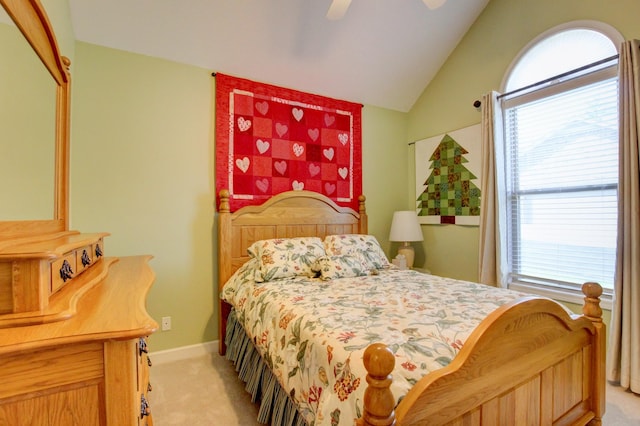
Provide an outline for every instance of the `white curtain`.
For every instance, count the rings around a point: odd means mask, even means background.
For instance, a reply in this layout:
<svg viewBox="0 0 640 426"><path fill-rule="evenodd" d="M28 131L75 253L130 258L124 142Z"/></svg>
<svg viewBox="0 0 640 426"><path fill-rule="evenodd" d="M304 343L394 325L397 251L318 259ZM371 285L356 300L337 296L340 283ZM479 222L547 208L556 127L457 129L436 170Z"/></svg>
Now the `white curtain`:
<svg viewBox="0 0 640 426"><path fill-rule="evenodd" d="M481 105L482 109L481 130L482 157L480 222L479 233L479 267L478 276L481 283L497 286L506 286L506 253L506 234L502 228L506 222L506 208L504 202L505 187L504 172L500 167L496 168L496 159L503 155L504 148L502 143L495 143L502 140L503 127L502 122L502 114L497 92L491 92L483 96Z"/></svg>
<svg viewBox="0 0 640 426"><path fill-rule="evenodd" d="M614 296L607 361L607 378L636 393L640 393L640 180L639 163L640 87L640 43L637 39L622 43L619 60L620 126L618 209L618 229L616 274L614 286Z"/></svg>

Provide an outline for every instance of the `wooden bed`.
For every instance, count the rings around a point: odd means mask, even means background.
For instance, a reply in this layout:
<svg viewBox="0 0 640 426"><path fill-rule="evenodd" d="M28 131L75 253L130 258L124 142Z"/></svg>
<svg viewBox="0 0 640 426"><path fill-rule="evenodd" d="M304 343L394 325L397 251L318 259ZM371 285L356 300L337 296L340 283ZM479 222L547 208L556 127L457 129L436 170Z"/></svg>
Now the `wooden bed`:
<svg viewBox="0 0 640 426"><path fill-rule="evenodd" d="M585 294L584 314L569 316L560 305L548 299L536 297L523 298L496 310L482 321L450 364L423 377L410 391L397 406L389 388L395 357L383 342L374 344L366 350L363 361L368 372L367 381L369 385L364 398L364 413L358 424L368 425L601 425L605 404L605 332L598 299L603 290L597 283L587 283L582 287ZM260 206L245 207L233 213L229 212L228 191L220 191L218 233L218 266L220 291L235 270L248 260L247 248L255 241L264 239L354 233L367 234L367 218L364 195L360 197L359 212L338 206L331 200L318 193L306 191L292 191L276 195ZM220 301L220 355L225 353L226 320L231 308L226 302Z"/></svg>

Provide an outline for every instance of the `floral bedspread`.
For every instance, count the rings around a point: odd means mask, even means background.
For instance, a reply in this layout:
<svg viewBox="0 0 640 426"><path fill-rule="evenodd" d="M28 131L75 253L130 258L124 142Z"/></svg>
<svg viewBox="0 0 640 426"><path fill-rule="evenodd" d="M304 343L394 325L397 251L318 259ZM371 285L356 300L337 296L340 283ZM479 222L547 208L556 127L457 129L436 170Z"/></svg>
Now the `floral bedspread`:
<svg viewBox="0 0 640 426"><path fill-rule="evenodd" d="M379 342L387 344L395 354L396 362L391 389L397 401L422 377L429 372L447 365L459 351L474 328L494 309L523 295L512 291L410 271L384 270L375 275L325 281L304 277L255 283L250 265L240 269L224 287L222 298L233 305L243 326L287 393L291 396L310 425L351 425L362 414L363 396L366 385L366 373L362 361L364 351L369 344Z"/></svg>

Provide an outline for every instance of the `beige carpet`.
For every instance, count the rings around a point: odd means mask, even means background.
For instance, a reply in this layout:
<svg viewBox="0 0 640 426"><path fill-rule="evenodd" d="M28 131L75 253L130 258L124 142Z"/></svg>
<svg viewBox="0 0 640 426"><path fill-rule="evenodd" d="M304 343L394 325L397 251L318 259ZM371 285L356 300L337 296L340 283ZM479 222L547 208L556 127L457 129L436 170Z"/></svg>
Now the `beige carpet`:
<svg viewBox="0 0 640 426"><path fill-rule="evenodd" d="M224 358L216 354L212 354L181 361L174 361L161 364L155 363L151 369L151 382L154 388L150 395L151 408L155 426L167 426L258 425L256 420L258 408L257 404L252 404L243 384L237 377L232 364ZM607 386L607 411L604 417L604 425L617 426L640 425L640 396L622 391L619 387Z"/></svg>

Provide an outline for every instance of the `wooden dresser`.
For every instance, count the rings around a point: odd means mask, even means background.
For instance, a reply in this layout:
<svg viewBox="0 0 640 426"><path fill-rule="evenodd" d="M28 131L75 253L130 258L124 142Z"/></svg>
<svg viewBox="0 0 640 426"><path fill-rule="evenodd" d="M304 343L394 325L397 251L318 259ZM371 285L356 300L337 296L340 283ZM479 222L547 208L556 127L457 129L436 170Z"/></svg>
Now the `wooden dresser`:
<svg viewBox="0 0 640 426"><path fill-rule="evenodd" d="M101 426L151 425L149 369L146 338L159 327L145 310L145 300L154 280L154 274L148 264L150 256L105 258L104 239L109 233L83 233L69 229L69 203L71 96L70 60L60 52L53 26L40 0L0 0L0 6L13 23L2 30L6 67L0 77L13 83L2 86L0 100L4 107L3 136L0 140L3 164L0 168L0 425ZM47 2L58 12L66 13L58 2ZM16 80L7 80L8 76L18 76Z"/></svg>
<svg viewBox="0 0 640 426"><path fill-rule="evenodd" d="M0 328L0 425L105 425L124 426L153 424L149 407L149 360L147 354L147 337L157 330L158 324L146 313L145 300L155 276L148 264L150 256L137 257L103 258L58 293L56 297L66 297L65 292L82 292L68 312L68 318L37 324ZM57 305L52 298L52 306Z"/></svg>

